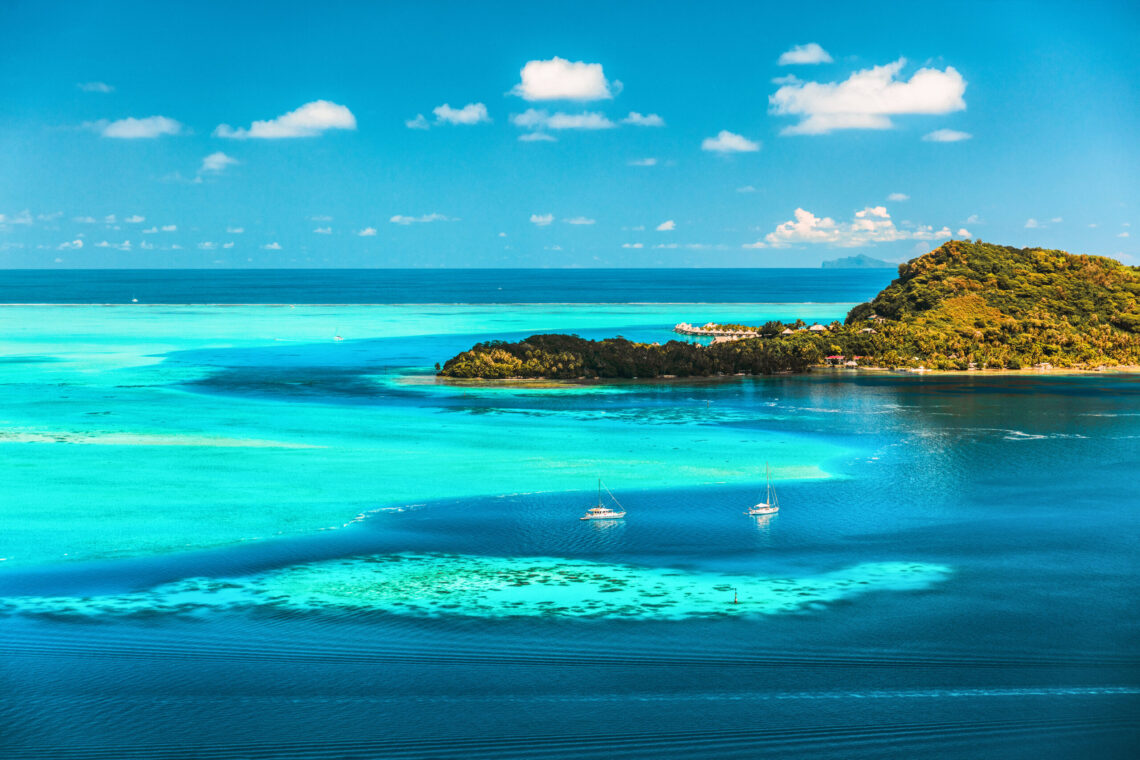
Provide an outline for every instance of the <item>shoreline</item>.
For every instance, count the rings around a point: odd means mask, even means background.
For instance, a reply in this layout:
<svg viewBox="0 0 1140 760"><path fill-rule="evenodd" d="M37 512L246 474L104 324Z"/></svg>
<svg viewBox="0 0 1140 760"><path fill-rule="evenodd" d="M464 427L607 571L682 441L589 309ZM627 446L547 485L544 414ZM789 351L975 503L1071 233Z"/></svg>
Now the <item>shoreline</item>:
<svg viewBox="0 0 1140 760"><path fill-rule="evenodd" d="M1041 368L1005 369L943 370L903 368L893 369L884 367L864 366L851 368L818 365L805 372L780 372L769 375L744 374L700 376L665 376L650 378L588 378L566 379L532 378L452 378L436 375L405 375L399 382L408 385L432 385L456 387L542 389L585 387L603 385L628 385L670 383L716 383L751 378L805 376L820 372L828 372L832 374L865 373L923 376L971 375L976 376L1040 376L1127 375L1140 374L1140 365L1123 365L1095 369L1081 368Z"/></svg>

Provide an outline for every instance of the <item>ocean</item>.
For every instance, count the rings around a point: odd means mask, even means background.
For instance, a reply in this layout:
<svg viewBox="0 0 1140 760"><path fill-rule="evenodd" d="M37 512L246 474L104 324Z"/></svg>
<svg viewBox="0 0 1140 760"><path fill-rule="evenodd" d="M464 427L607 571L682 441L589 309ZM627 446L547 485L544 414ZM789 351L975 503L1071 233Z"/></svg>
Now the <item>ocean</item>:
<svg viewBox="0 0 1140 760"><path fill-rule="evenodd" d="M1134 757L1140 701L1140 377L1124 374L915 374L832 371L793 376L521 388L437 384L431 367L478 341L556 331L664 342L677 322L833 321L889 283L891 270L0 271L0 399L0 756L104 758L749 758L769 754L831 758ZM620 523L577 520L596 500L599 477L629 515ZM762 495L769 464L782 510L761 520L744 514Z"/></svg>

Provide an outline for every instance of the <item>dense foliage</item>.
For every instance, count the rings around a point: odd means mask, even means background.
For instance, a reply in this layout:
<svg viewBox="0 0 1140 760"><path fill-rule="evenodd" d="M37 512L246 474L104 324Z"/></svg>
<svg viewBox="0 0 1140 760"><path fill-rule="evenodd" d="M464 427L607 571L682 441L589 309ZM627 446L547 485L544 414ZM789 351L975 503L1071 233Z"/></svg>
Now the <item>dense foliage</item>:
<svg viewBox="0 0 1140 760"><path fill-rule="evenodd" d="M843 325L834 322L825 332L802 331L802 320L790 325L793 335L779 335L786 325L773 321L757 327L723 326L759 332L762 337L705 345L675 341L663 344L639 344L620 338L593 342L569 335L536 335L516 343L493 341L479 344L446 362L439 374L459 378L631 378L804 371L832 356L859 360L862 365L943 369L1016 368L1045 364L1061 367L1140 364L1140 270L1103 257L1071 255L1062 251L1002 247L978 242L952 241L900 267L898 277L872 301L853 308Z"/></svg>

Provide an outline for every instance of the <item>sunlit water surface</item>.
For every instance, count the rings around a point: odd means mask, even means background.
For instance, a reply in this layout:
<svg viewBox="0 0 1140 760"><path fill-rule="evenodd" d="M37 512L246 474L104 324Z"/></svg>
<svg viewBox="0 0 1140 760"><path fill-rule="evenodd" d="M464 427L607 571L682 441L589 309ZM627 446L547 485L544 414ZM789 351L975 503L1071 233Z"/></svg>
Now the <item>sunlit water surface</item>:
<svg viewBox="0 0 1140 760"><path fill-rule="evenodd" d="M1140 382L1130 375L1040 376L844 374L529 389L436 385L430 367L478 340L550 331L665 341L678 320L840 319L850 304L775 304L244 306L0 306L0 743L5 757L754 757L768 752L819 757L1127 757L1138 741L1140 594ZM594 501L600 476L629 513L622 523L577 520ZM744 513L762 495L764 465L769 462L783 509L770 519Z"/></svg>

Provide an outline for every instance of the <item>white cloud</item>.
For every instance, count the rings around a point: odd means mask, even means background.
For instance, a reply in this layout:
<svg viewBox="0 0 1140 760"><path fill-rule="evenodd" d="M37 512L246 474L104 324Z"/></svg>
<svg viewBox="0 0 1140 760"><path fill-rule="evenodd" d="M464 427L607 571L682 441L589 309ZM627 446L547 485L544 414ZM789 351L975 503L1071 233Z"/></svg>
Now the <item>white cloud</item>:
<svg viewBox="0 0 1140 760"><path fill-rule="evenodd" d="M159 232L158 226L153 226L142 230L142 234L155 234Z"/></svg>
<svg viewBox="0 0 1140 760"><path fill-rule="evenodd" d="M282 246L277 242L275 241L261 246L262 249L267 250L282 250Z"/></svg>
<svg viewBox="0 0 1140 760"><path fill-rule="evenodd" d="M134 224L141 223L145 222L145 217L136 214L125 218L123 223Z"/></svg>
<svg viewBox="0 0 1140 760"><path fill-rule="evenodd" d="M245 231L243 227L227 226L226 231L229 234L241 234Z"/></svg>
<svg viewBox="0 0 1140 760"><path fill-rule="evenodd" d="M86 125L96 129L104 137L122 139L152 139L164 135L179 135L182 131L182 125L176 120L162 116L152 116L139 119L131 117L114 121L103 120L95 122L91 122Z"/></svg>
<svg viewBox="0 0 1140 760"><path fill-rule="evenodd" d="M238 160L228 155L221 151L217 151L205 157L199 170L199 173L220 173L228 166L239 164Z"/></svg>
<svg viewBox="0 0 1140 760"><path fill-rule="evenodd" d="M1097 228L1099 225L1096 223L1091 223L1087 225L1090 228Z"/></svg>
<svg viewBox="0 0 1140 760"><path fill-rule="evenodd" d="M84 241L78 238L72 241L63 243L58 246L58 250L69 250L82 249L84 245Z"/></svg>
<svg viewBox="0 0 1140 760"><path fill-rule="evenodd" d="M79 83L76 85L81 91L106 94L113 92L115 88L112 86L103 82L95 81L89 82Z"/></svg>
<svg viewBox="0 0 1140 760"><path fill-rule="evenodd" d="M620 123L646 127L665 127L665 122L659 115L654 113L643 115L637 112L631 111L628 116L621 120Z"/></svg>
<svg viewBox="0 0 1140 760"><path fill-rule="evenodd" d="M676 225L674 220L668 220L663 222L656 227L656 231L672 231L676 229Z"/></svg>
<svg viewBox="0 0 1140 760"><path fill-rule="evenodd" d="M910 196L904 193L899 192L890 193L887 197L887 201L898 202L904 202L909 200Z"/></svg>
<svg viewBox="0 0 1140 760"><path fill-rule="evenodd" d="M105 217L103 221L108 225L115 224L117 220L116 214L110 214Z"/></svg>
<svg viewBox="0 0 1140 760"><path fill-rule="evenodd" d="M417 114L415 118L411 119L405 120L405 126L410 129L423 130L427 130L430 128L430 124L423 114Z"/></svg>
<svg viewBox="0 0 1140 760"><path fill-rule="evenodd" d="M760 144L744 137L726 130L721 130L715 138L708 138L704 139L701 146L702 150L724 153L741 152L754 152L760 150Z"/></svg>
<svg viewBox="0 0 1140 760"><path fill-rule="evenodd" d="M612 98L610 84L605 77L602 65L597 63L573 62L557 57L547 60L531 60L520 71L521 80L510 92L529 101L556 100L560 99L586 101Z"/></svg>
<svg viewBox="0 0 1140 760"><path fill-rule="evenodd" d="M971 233L965 228L960 228L957 232L957 236L963 238L967 238L972 237Z"/></svg>
<svg viewBox="0 0 1140 760"><path fill-rule="evenodd" d="M433 109L437 124L470 125L485 122L490 122L487 109L483 103L470 103L459 109L455 109L446 103Z"/></svg>
<svg viewBox="0 0 1140 760"><path fill-rule="evenodd" d="M311 221L320 222L329 222L333 220L333 217L329 215L318 215L310 218Z"/></svg>
<svg viewBox="0 0 1140 760"><path fill-rule="evenodd" d="M522 134L518 138L519 141L528 142L554 142L558 139L546 133L538 132Z"/></svg>
<svg viewBox="0 0 1140 760"><path fill-rule="evenodd" d="M262 121L254 121L249 128L241 128L235 129L226 124L219 125L214 131L213 136L232 139L261 138L269 139L309 137L319 136L327 130L336 129L355 130L357 125L354 116L347 107L325 100L316 100L274 119Z"/></svg>
<svg viewBox="0 0 1140 760"><path fill-rule="evenodd" d="M177 231L178 228L177 225L172 224L170 225L165 225L161 227L161 231L166 232L172 232Z"/></svg>
<svg viewBox="0 0 1140 760"><path fill-rule="evenodd" d="M1120 233L1116 236L1119 238L1129 238L1131 234L1127 231L1125 231Z"/></svg>
<svg viewBox="0 0 1140 760"><path fill-rule="evenodd" d="M748 185L736 188L736 192L741 193L752 193L756 192L756 188L751 185Z"/></svg>
<svg viewBox="0 0 1140 760"><path fill-rule="evenodd" d="M743 247L748 248L783 248L799 243L826 244L838 247L850 247L909 239L922 240L950 239L954 234L945 226L938 230L928 225L909 230L896 227L885 206L865 207L856 213L849 223L839 223L828 217L821 218L802 208L795 209L794 219L782 223L760 241Z"/></svg>
<svg viewBox="0 0 1140 760"><path fill-rule="evenodd" d="M0 213L0 225L18 224L21 225L30 225L34 222L32 216L29 210L24 210L10 217ZM96 220L91 219L92 223Z"/></svg>
<svg viewBox="0 0 1140 760"><path fill-rule="evenodd" d="M510 117L511 122L520 128L535 130L548 129L555 130L576 129L593 130L613 128L617 126L603 114L599 112L587 112L572 114L561 112L548 113L547 111L538 109L529 109L521 114L515 114Z"/></svg>
<svg viewBox="0 0 1140 760"><path fill-rule="evenodd" d="M215 250L217 247L217 243L210 241L205 241L197 243L197 248L201 250Z"/></svg>
<svg viewBox="0 0 1140 760"><path fill-rule="evenodd" d="M1061 217L1055 217L1051 219L1051 223L1059 223L1063 222L1063 218Z"/></svg>
<svg viewBox="0 0 1140 760"><path fill-rule="evenodd" d="M961 131L949 129L938 129L923 136L922 140L930 142L955 142L967 140L972 138L972 134Z"/></svg>
<svg viewBox="0 0 1140 760"><path fill-rule="evenodd" d="M417 217L413 217L401 215L392 216L389 221L392 223L403 225L409 225L417 223L427 223L439 221L458 221L458 219L448 217L445 215L437 213L431 213Z"/></svg>
<svg viewBox="0 0 1140 760"><path fill-rule="evenodd" d="M77 223L90 224L96 223L96 219L90 216L85 216L81 217L74 217L73 221Z"/></svg>
<svg viewBox="0 0 1140 760"><path fill-rule="evenodd" d="M148 241L144 240L139 244L140 249L145 250L153 250L157 247L153 244Z"/></svg>
<svg viewBox="0 0 1140 760"><path fill-rule="evenodd" d="M818 43L814 42L795 46L781 55L778 60L778 65L831 63L833 59Z"/></svg>
<svg viewBox="0 0 1140 760"><path fill-rule="evenodd" d="M1024 228L1029 229L1033 229L1041 227L1040 223L1034 218L1030 218L1025 221Z"/></svg>
<svg viewBox="0 0 1140 760"><path fill-rule="evenodd" d="M630 249L641 249L644 247L642 243L624 243L620 246L623 248Z"/></svg>
<svg viewBox="0 0 1140 760"><path fill-rule="evenodd" d="M658 159L654 158L646 158L633 160L628 162L628 166L647 167L658 165Z"/></svg>
<svg viewBox="0 0 1140 760"><path fill-rule="evenodd" d="M952 66L942 71L931 68L920 69L907 82L896 78L906 59L900 59L892 63L855 72L848 79L838 83L794 82L780 87L769 99L771 112L778 115L798 116L802 120L797 124L783 128L780 134L824 134L837 129L889 129L893 127L890 116L906 114L942 114L965 109L963 96L967 83Z"/></svg>
<svg viewBox="0 0 1140 760"><path fill-rule="evenodd" d="M565 223L573 225L591 225L595 224L596 220L582 216L576 216L578 217L568 218L563 220Z"/></svg>
<svg viewBox="0 0 1140 760"><path fill-rule="evenodd" d="M532 214L530 218L530 222L538 226L548 226L554 221L554 214L546 214L540 215L536 214Z"/></svg>
<svg viewBox="0 0 1140 760"><path fill-rule="evenodd" d="M132 247L130 241L124 241L121 243L113 243L106 241L102 241L95 244L95 247L102 248L111 248L123 251L130 251Z"/></svg>
<svg viewBox="0 0 1140 760"><path fill-rule="evenodd" d="M314 229L313 232L317 234L328 235L332 234L332 230L331 226L326 226L324 227L319 227Z"/></svg>
<svg viewBox="0 0 1140 760"><path fill-rule="evenodd" d="M235 243L231 241L232 242L227 242L222 245L223 249L230 249L234 247Z"/></svg>
<svg viewBox="0 0 1140 760"><path fill-rule="evenodd" d="M978 224L982 223L980 215L976 214L972 214L966 219L966 223L971 224Z"/></svg>
<svg viewBox="0 0 1140 760"><path fill-rule="evenodd" d="M359 237L371 237L377 235L377 230L372 227L367 227L356 232Z"/></svg>
<svg viewBox="0 0 1140 760"><path fill-rule="evenodd" d="M563 250L561 246L559 245L553 245L551 246L546 246L545 245L544 250L555 251L559 251Z"/></svg>
<svg viewBox="0 0 1140 760"><path fill-rule="evenodd" d="M36 219L40 221L55 221L61 218L63 214L62 210L57 212L47 213L40 213L36 215ZM0 214L0 218L4 217Z"/></svg>

